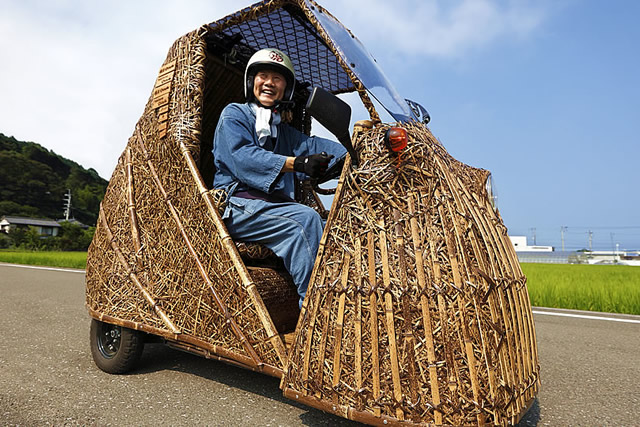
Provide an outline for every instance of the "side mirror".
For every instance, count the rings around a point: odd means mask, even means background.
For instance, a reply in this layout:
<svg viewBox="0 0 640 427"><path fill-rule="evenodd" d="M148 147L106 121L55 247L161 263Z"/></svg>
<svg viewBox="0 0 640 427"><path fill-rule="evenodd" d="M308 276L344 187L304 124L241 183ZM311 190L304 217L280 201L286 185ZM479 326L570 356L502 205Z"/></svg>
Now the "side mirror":
<svg viewBox="0 0 640 427"><path fill-rule="evenodd" d="M352 145L349 127L351 116L351 107L336 96L325 90L315 86L305 106L306 111L322 125L330 131L347 150L351 157L352 163L355 167L359 165L359 159Z"/></svg>
<svg viewBox="0 0 640 427"><path fill-rule="evenodd" d="M415 119L420 122L424 123L426 126L430 122L431 118L427 110L420 104L414 101L407 99L405 99L411 110Z"/></svg>

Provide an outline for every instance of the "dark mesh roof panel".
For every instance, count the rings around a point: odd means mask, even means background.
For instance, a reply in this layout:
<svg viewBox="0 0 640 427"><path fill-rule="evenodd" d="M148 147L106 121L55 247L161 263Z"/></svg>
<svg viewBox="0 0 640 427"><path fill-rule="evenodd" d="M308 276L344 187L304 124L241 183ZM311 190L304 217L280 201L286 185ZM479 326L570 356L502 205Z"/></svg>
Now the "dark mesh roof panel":
<svg viewBox="0 0 640 427"><path fill-rule="evenodd" d="M247 13L253 6L221 20L212 23L210 27L215 31L217 27L223 27L222 33L227 36L242 35L241 44L248 46L253 51L270 47L278 48L288 54L294 65L298 81L308 82L313 86L318 86L335 93L351 91L355 89L349 78L340 65L337 59L302 12L298 8L288 5L263 15L224 28L226 23L243 14Z"/></svg>

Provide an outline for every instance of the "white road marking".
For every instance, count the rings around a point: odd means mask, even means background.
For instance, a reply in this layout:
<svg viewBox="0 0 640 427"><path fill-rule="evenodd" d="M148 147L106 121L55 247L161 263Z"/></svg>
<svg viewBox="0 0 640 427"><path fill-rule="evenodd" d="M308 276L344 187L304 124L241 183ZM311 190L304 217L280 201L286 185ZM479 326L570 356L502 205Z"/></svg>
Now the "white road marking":
<svg viewBox="0 0 640 427"><path fill-rule="evenodd" d="M64 272L80 273L84 274L86 270L74 269L68 269L49 267L38 266L26 265L12 264L4 263L0 263L0 266L5 266L23 268L43 270L57 271Z"/></svg>
<svg viewBox="0 0 640 427"><path fill-rule="evenodd" d="M627 323L631 323L640 324L640 320L628 319L610 317L598 316L586 315L566 313L543 311L532 310L533 314L545 315L565 317L580 318L585 319L600 320L620 322Z"/></svg>
<svg viewBox="0 0 640 427"><path fill-rule="evenodd" d="M619 318L600 316L578 314L547 311L532 310L533 314L554 316L586 319L610 321L636 324L640 324L640 320ZM58 268L37 266L24 265L14 264L0 263L0 266L5 266L23 268L54 271L78 273L84 274L86 270L79 270Z"/></svg>

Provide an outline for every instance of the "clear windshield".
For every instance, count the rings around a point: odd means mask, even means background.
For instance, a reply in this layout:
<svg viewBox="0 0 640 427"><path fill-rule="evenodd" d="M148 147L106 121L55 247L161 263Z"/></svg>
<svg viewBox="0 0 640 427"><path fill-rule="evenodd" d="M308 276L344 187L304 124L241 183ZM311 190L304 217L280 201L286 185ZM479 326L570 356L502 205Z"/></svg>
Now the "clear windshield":
<svg viewBox="0 0 640 427"><path fill-rule="evenodd" d="M334 43L343 59L370 93L391 115L397 121L408 121L414 118L408 104L396 91L374 59L359 40L347 31L345 27L328 14L322 12L308 0L306 0L307 5Z"/></svg>

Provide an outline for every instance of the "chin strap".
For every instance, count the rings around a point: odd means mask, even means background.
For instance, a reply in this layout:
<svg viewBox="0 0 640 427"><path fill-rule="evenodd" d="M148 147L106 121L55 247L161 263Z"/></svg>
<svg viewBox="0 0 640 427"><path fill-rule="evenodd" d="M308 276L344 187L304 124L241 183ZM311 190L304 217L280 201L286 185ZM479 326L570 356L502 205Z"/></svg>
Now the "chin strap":
<svg viewBox="0 0 640 427"><path fill-rule="evenodd" d="M273 105L274 110L280 111L284 111L288 110L293 109L295 105L295 101L287 101L281 100L276 102L274 106Z"/></svg>
<svg viewBox="0 0 640 427"><path fill-rule="evenodd" d="M288 110L293 109L295 105L295 101L285 101L283 100L277 101L271 106L267 106L263 105L260 101L255 98L255 96L251 96L253 97L247 102L253 103L262 108L272 110L275 112L280 112Z"/></svg>

